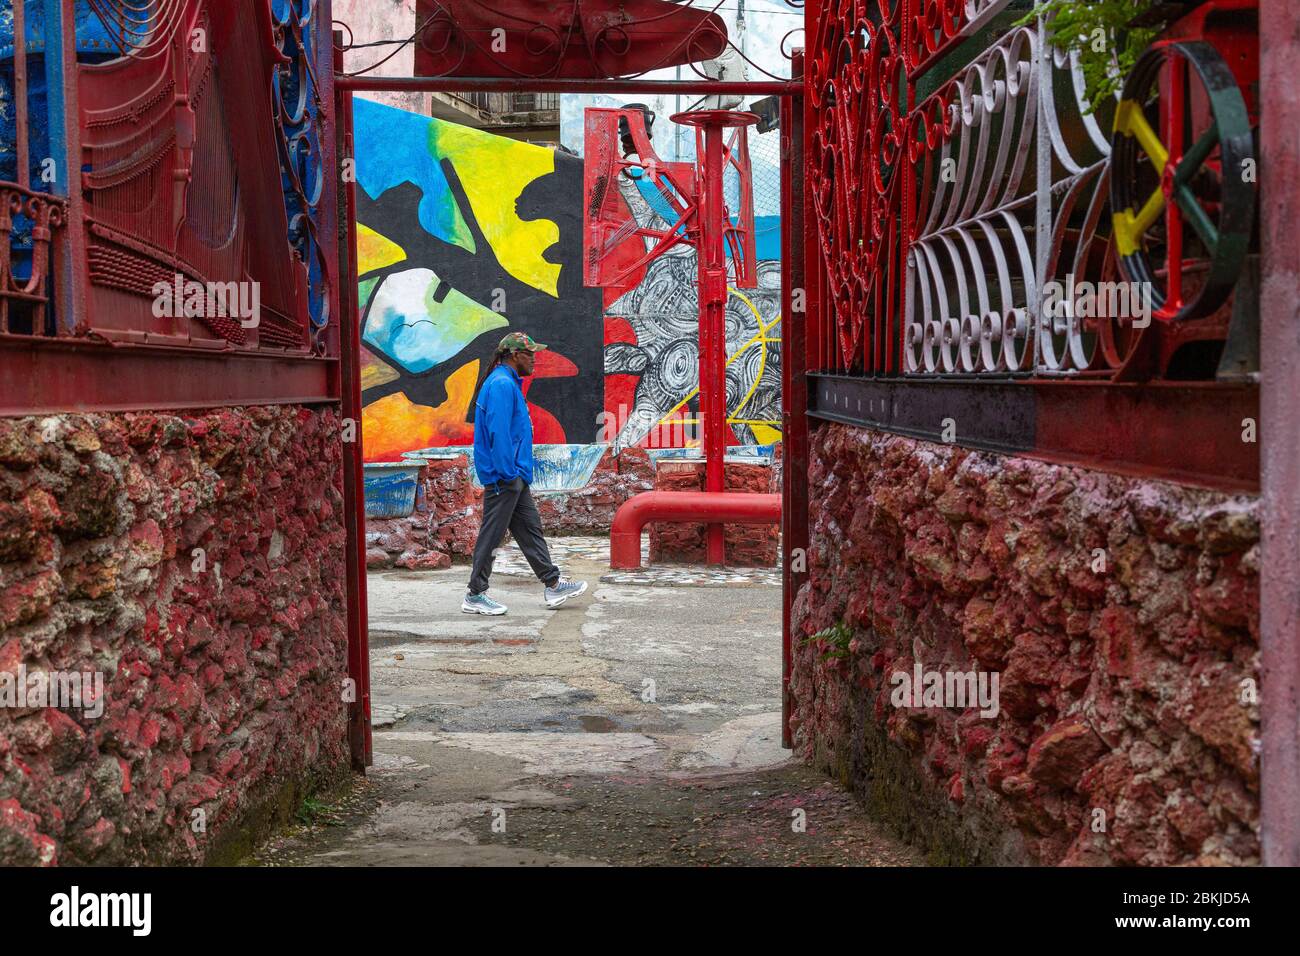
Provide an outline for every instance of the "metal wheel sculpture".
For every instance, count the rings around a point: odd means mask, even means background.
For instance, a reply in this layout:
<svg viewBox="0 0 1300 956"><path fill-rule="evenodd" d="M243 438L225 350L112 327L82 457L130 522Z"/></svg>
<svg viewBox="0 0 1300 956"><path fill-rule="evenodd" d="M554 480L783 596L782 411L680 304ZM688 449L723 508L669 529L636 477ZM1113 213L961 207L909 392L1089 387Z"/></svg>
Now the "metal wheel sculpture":
<svg viewBox="0 0 1300 956"><path fill-rule="evenodd" d="M1256 204L1255 149L1248 109L1233 73L1211 43L1198 41L1156 43L1142 56L1127 79L1114 123L1111 190L1115 244L1122 270L1130 281L1150 284L1155 318L1166 322L1205 318L1225 303L1242 272L1250 247Z"/></svg>

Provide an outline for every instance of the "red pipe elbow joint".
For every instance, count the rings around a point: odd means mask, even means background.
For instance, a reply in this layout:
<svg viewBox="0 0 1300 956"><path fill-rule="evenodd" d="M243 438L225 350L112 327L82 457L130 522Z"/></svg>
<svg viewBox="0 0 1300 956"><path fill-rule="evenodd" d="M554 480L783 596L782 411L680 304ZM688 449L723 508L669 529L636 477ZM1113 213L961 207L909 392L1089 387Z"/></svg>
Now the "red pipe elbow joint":
<svg viewBox="0 0 1300 956"><path fill-rule="evenodd" d="M641 534L645 524L652 521L764 524L779 523L781 516L781 495L741 492L653 491L635 495L618 508L611 526L610 563L611 569L638 569L640 565L640 546Z"/></svg>

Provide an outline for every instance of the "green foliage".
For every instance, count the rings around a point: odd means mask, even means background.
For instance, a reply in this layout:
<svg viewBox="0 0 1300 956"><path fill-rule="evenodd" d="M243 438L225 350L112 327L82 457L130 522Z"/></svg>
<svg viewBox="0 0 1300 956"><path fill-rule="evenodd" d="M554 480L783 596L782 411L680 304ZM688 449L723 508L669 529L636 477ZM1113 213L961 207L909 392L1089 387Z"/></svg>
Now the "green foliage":
<svg viewBox="0 0 1300 956"><path fill-rule="evenodd" d="M850 655L849 644L853 636L852 630L841 622L814 634L808 637L801 643L805 645L820 644L828 645L828 649L822 653L819 660L824 661L836 658L846 658Z"/></svg>
<svg viewBox="0 0 1300 956"><path fill-rule="evenodd" d="M322 822L331 823L329 805L313 796L306 796L302 800L295 814L296 818L300 824L307 826L315 826Z"/></svg>
<svg viewBox="0 0 1300 956"><path fill-rule="evenodd" d="M1153 27L1128 27L1136 16L1157 7L1157 0L1043 0L1016 25L1032 24L1040 15L1046 18L1048 39L1059 48L1079 54L1079 62L1091 100L1088 111L1093 112L1104 102L1116 94L1139 57L1161 31Z"/></svg>

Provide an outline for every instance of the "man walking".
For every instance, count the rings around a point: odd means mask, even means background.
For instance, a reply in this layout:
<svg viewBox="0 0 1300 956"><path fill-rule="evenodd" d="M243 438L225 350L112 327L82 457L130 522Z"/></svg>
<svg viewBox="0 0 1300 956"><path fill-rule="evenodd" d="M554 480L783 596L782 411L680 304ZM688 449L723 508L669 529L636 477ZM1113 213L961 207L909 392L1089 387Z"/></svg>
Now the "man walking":
<svg viewBox="0 0 1300 956"><path fill-rule="evenodd" d="M555 608L586 590L587 582L572 582L562 577L558 568L552 563L542 530L540 516L528 488L533 480L532 427L521 385L522 377L532 375L536 352L546 348L522 332L512 332L502 339L494 356L494 366L479 391L474 416L474 456L476 473L483 488L482 521L473 556L473 566L467 593L462 604L463 612L496 615L504 614L507 608L486 595L495 552L508 528L538 578L545 584L544 598L548 607Z"/></svg>

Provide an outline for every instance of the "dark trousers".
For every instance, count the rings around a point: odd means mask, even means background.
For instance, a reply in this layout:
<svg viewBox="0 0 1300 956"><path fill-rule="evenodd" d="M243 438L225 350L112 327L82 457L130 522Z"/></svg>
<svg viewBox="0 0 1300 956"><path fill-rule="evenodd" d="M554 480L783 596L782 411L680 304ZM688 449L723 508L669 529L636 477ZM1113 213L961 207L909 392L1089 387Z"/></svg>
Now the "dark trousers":
<svg viewBox="0 0 1300 956"><path fill-rule="evenodd" d="M507 529L519 545L535 574L548 586L553 586L561 576L558 568L552 563L542 529L540 517L527 484L521 479L484 487L482 521L474 552L469 591L476 594L486 591L494 560L494 552L500 545Z"/></svg>

